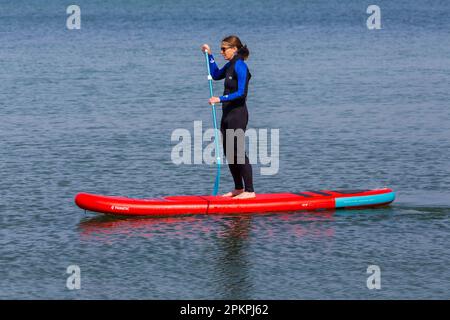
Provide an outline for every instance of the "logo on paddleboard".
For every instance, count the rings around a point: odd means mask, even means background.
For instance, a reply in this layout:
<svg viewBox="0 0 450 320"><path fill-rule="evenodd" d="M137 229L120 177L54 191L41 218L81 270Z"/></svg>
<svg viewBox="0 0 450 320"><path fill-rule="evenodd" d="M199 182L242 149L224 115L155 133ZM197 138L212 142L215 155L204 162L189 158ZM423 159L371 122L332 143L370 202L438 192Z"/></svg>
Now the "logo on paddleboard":
<svg viewBox="0 0 450 320"><path fill-rule="evenodd" d="M129 211L129 207L123 206L117 206L113 205L112 204L111 209L114 210Z"/></svg>

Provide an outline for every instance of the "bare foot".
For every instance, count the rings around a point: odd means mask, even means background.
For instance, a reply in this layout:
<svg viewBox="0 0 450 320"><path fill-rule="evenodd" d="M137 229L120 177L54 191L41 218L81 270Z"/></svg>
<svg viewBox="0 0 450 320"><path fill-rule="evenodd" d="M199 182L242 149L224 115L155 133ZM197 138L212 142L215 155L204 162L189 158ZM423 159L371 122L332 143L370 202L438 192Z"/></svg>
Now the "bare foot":
<svg viewBox="0 0 450 320"><path fill-rule="evenodd" d="M234 199L246 199L255 198L256 196L255 192L243 192L233 198Z"/></svg>
<svg viewBox="0 0 450 320"><path fill-rule="evenodd" d="M244 189L236 189L231 192L225 193L227 194L221 195L224 197L234 197L244 192Z"/></svg>

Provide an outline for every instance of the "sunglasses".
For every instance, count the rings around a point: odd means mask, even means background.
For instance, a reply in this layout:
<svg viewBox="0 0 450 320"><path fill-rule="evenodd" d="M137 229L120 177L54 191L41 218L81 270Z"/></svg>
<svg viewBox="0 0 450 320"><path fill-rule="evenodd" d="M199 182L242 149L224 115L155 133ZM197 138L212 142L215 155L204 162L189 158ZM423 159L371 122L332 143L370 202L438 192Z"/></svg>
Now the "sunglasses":
<svg viewBox="0 0 450 320"><path fill-rule="evenodd" d="M223 52L224 52L228 49L233 48L231 47L222 47L220 48L222 53Z"/></svg>

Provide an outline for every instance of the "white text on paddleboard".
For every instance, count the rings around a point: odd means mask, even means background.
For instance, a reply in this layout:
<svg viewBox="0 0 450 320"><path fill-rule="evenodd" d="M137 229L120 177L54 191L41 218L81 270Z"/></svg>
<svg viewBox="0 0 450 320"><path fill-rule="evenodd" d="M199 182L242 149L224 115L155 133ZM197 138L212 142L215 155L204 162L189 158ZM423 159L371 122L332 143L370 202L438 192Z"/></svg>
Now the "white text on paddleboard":
<svg viewBox="0 0 450 320"><path fill-rule="evenodd" d="M114 210L129 211L129 207L123 206L117 206L113 205L112 204L111 209Z"/></svg>

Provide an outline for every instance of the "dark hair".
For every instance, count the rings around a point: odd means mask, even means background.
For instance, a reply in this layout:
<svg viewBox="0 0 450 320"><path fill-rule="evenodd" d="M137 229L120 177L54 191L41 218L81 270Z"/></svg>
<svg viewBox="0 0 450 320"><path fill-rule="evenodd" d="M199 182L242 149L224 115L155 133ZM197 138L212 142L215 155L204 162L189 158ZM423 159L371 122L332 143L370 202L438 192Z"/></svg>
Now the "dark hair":
<svg viewBox="0 0 450 320"><path fill-rule="evenodd" d="M221 41L227 43L231 47L236 47L238 50L237 54L241 56L244 60L247 60L249 56L250 53L249 50L245 44L244 46L238 36L233 35L231 35L226 37Z"/></svg>

